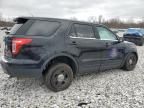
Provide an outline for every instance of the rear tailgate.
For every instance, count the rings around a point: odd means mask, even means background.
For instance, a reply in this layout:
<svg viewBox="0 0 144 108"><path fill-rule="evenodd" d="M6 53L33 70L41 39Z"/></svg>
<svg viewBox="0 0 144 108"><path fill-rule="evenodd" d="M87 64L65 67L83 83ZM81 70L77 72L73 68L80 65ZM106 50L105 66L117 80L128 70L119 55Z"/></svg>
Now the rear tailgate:
<svg viewBox="0 0 144 108"><path fill-rule="evenodd" d="M20 29L27 21L28 20L24 20L20 19L22 20L16 20L16 23L15 24L10 31L9 34L4 37L4 56L7 57L12 57L12 40L15 36L15 35Z"/></svg>

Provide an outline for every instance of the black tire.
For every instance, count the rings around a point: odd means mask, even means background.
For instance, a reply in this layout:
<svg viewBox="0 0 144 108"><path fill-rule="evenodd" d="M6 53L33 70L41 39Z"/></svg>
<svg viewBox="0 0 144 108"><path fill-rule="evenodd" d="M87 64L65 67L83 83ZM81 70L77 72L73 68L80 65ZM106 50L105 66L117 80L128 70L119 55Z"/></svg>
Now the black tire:
<svg viewBox="0 0 144 108"><path fill-rule="evenodd" d="M131 53L127 56L127 57L124 64L123 69L129 71L133 70L135 68L137 61L137 56L135 54Z"/></svg>
<svg viewBox="0 0 144 108"><path fill-rule="evenodd" d="M52 66L51 67L48 71L45 76L45 83L47 87L48 88L53 91L56 92L61 91L66 89L70 86L73 79L73 72L70 66L66 64L62 63L57 63L59 64L55 64Z"/></svg>

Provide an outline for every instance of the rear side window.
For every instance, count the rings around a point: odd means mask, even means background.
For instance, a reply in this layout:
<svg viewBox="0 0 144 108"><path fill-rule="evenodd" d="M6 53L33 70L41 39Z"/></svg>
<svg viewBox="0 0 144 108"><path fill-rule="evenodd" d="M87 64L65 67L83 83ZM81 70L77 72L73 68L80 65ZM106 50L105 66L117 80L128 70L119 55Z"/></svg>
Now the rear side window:
<svg viewBox="0 0 144 108"><path fill-rule="evenodd" d="M11 29L9 34L13 35L16 34L17 34L17 33L21 28L23 25L27 23L28 19L21 18L17 18L13 20L15 21L13 22L17 23L11 28L13 29Z"/></svg>
<svg viewBox="0 0 144 108"><path fill-rule="evenodd" d="M16 33L17 31L23 24L15 24L10 31L9 35L10 34L12 34L12 35Z"/></svg>
<svg viewBox="0 0 144 108"><path fill-rule="evenodd" d="M78 35L74 35L74 34L73 32L73 37L74 36L85 38L95 38L92 26L91 25L81 24L74 24L73 28L74 26L73 30L74 33L74 28L76 30L76 34Z"/></svg>
<svg viewBox="0 0 144 108"><path fill-rule="evenodd" d="M26 34L26 35L39 36L49 36L53 34L58 28L60 25L60 23L58 22L42 21L35 21L29 29Z"/></svg>

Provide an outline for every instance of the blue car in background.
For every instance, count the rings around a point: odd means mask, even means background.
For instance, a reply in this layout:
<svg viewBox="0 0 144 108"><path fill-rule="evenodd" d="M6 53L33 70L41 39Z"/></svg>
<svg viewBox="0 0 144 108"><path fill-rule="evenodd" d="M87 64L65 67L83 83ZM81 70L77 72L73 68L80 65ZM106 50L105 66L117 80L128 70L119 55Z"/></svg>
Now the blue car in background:
<svg viewBox="0 0 144 108"><path fill-rule="evenodd" d="M124 40L135 43L137 45L138 45L142 46L144 43L144 29L140 28L129 28L126 32L126 34L125 32L123 36Z"/></svg>

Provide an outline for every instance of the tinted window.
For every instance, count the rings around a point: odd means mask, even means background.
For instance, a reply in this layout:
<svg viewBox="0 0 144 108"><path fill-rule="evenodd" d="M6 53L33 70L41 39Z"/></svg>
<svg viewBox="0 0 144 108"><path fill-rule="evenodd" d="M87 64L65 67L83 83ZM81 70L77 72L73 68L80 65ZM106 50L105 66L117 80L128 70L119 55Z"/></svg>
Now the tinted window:
<svg viewBox="0 0 144 108"><path fill-rule="evenodd" d="M15 34L17 31L23 24L15 24L10 31L10 34Z"/></svg>
<svg viewBox="0 0 144 108"><path fill-rule="evenodd" d="M97 27L97 30L101 40L117 40L116 36L110 31L107 29L103 27Z"/></svg>
<svg viewBox="0 0 144 108"><path fill-rule="evenodd" d="M41 21L35 21L29 29L26 34L28 35L39 36L37 35L42 36L50 36L51 35L56 31L60 24L59 22L55 22Z"/></svg>
<svg viewBox="0 0 144 108"><path fill-rule="evenodd" d="M74 24L74 27L76 31L76 33L78 37L91 38L95 38L94 35L93 29L92 26L79 24Z"/></svg>

